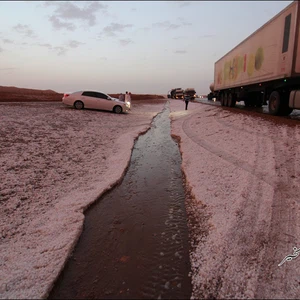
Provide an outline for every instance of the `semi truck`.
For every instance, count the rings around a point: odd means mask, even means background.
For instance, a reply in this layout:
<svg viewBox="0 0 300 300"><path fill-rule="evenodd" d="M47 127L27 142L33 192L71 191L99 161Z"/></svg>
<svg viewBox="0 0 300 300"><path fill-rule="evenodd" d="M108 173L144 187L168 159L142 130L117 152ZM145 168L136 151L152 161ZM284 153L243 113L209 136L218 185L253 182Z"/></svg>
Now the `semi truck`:
<svg viewBox="0 0 300 300"><path fill-rule="evenodd" d="M209 100L213 100L217 98L217 93L215 93L214 88L214 83L211 83L209 87L210 88L210 92L207 96L208 101Z"/></svg>
<svg viewBox="0 0 300 300"><path fill-rule="evenodd" d="M183 99L184 95L183 96L184 92L182 88L173 88L175 89L171 89L168 93L168 98L175 99Z"/></svg>
<svg viewBox="0 0 300 300"><path fill-rule="evenodd" d="M273 115L289 115L295 109L300 109L300 2L294 1L216 62L214 66L214 83L210 86L211 92L208 97L216 97L220 102L222 106L230 107L234 107L237 102L244 101L245 106L254 106L259 107L268 103L269 113Z"/></svg>
<svg viewBox="0 0 300 300"><path fill-rule="evenodd" d="M190 96L191 100L194 100L196 97L196 92L194 88L186 88L184 91L184 95Z"/></svg>

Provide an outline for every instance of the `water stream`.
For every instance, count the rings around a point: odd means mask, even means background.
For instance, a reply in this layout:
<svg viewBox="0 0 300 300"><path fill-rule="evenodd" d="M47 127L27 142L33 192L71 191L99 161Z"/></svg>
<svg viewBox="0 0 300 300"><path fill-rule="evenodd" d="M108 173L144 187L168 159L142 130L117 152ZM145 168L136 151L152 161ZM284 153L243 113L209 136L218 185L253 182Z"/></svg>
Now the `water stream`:
<svg viewBox="0 0 300 300"><path fill-rule="evenodd" d="M50 294L49 299L80 298L119 299L165 299L189 299L191 294L191 281L188 275L190 271L187 219L185 208L185 194L182 177L180 152L176 143L170 136L169 108L167 103L163 111L154 118L151 128L146 134L140 136L136 142L133 150L130 164L126 174L121 184L101 197L86 212L84 229L72 256L67 263Z"/></svg>

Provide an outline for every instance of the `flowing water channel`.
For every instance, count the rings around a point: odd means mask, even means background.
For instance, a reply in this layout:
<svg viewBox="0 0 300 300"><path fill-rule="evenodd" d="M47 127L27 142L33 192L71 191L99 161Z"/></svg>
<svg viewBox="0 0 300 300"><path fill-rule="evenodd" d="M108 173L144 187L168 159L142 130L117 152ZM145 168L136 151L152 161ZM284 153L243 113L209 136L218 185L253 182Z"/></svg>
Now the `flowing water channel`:
<svg viewBox="0 0 300 300"><path fill-rule="evenodd" d="M163 111L154 118L151 128L146 134L140 136L136 142L132 154L130 165L121 184L98 199L85 213L84 229L71 257L63 270L50 294L48 299L85 298L112 299L188 299L191 295L191 290L188 231L185 207L185 194L182 177L180 152L176 143L170 136L169 108L167 103Z"/></svg>

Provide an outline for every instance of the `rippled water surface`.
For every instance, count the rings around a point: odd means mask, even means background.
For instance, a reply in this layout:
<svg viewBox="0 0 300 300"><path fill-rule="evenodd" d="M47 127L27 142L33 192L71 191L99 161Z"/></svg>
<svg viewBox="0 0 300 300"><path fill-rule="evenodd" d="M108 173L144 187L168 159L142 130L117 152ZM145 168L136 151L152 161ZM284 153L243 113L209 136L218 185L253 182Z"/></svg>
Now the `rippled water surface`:
<svg viewBox="0 0 300 300"><path fill-rule="evenodd" d="M160 298L179 299L190 298L191 292L189 253L187 222L184 202L185 198L181 169L181 159L178 147L170 136L170 130L169 109L167 104L165 108L154 120L151 129L145 134L139 137L134 147L129 168L121 184L100 198L87 212L82 235L70 259L48 298L92 298L113 299L120 298L133 299L150 298L155 299Z"/></svg>

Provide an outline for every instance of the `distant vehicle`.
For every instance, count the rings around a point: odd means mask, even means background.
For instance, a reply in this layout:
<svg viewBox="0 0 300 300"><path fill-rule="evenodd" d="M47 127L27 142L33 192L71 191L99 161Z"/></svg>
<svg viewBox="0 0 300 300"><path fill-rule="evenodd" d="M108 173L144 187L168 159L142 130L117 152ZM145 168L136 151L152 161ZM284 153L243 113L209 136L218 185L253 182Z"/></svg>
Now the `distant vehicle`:
<svg viewBox="0 0 300 300"><path fill-rule="evenodd" d="M180 88L174 88L170 90L168 96L168 98L175 99L176 99L176 95L177 97L180 96L181 96L181 93L182 89Z"/></svg>
<svg viewBox="0 0 300 300"><path fill-rule="evenodd" d="M69 94L64 94L62 101L64 104L75 107L77 109L85 109L83 108L91 109L95 109L112 111L115 113L119 114L123 112L128 112L131 107L131 102L124 102L110 96L102 92L90 91L79 91Z"/></svg>
<svg viewBox="0 0 300 300"><path fill-rule="evenodd" d="M173 88L175 89L171 89L168 94L168 98L177 99L183 99L184 97L184 92L182 88Z"/></svg>
<svg viewBox="0 0 300 300"><path fill-rule="evenodd" d="M183 89L179 88L181 89L176 89L174 93L174 99L183 99L184 97L184 93Z"/></svg>
<svg viewBox="0 0 300 300"><path fill-rule="evenodd" d="M216 92L215 94L214 87L214 83L212 83L209 88L210 88L211 92L207 95L207 99L210 100L217 99L218 94Z"/></svg>
<svg viewBox="0 0 300 300"><path fill-rule="evenodd" d="M300 9L300 1L294 1L285 8L261 27L216 62L214 68L214 84L212 92L207 96L211 100L215 95L220 102L222 106L234 107L237 101L244 101L245 106L253 106L260 107L268 102L269 113L273 115L289 115L295 109L300 109Z"/></svg>
<svg viewBox="0 0 300 300"><path fill-rule="evenodd" d="M194 88L186 88L184 91L184 96L188 95L189 97L190 95L190 99L193 100L196 98L196 92Z"/></svg>

